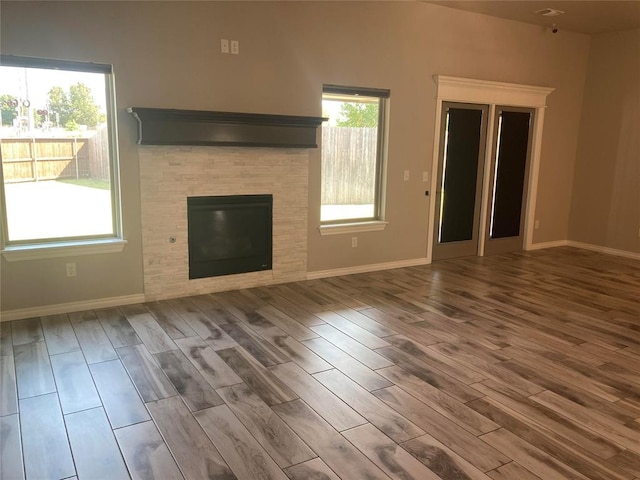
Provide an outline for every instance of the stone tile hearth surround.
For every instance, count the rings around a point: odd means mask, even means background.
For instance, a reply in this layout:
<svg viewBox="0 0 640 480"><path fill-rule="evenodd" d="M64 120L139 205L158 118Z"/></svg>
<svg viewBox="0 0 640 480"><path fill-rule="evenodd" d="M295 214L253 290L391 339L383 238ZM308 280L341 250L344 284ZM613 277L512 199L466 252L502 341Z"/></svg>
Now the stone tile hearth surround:
<svg viewBox="0 0 640 480"><path fill-rule="evenodd" d="M307 250L308 182L309 151L305 149L277 149L269 148L140 146L139 151L141 193L145 297L148 301L285 282L303 280L306 274ZM188 274L187 196L243 195L244 194L273 194L273 270L190 280ZM170 237L175 237L175 243L170 242Z"/></svg>

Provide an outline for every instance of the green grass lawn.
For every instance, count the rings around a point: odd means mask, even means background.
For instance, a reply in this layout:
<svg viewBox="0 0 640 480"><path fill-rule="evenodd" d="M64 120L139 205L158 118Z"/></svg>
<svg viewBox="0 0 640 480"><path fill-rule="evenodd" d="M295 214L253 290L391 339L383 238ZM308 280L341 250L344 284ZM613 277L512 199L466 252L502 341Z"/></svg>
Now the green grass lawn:
<svg viewBox="0 0 640 480"><path fill-rule="evenodd" d="M70 184L92 188L96 188L104 190L109 190L110 184L108 181L95 179L78 179L69 178L65 179L57 179L56 181Z"/></svg>

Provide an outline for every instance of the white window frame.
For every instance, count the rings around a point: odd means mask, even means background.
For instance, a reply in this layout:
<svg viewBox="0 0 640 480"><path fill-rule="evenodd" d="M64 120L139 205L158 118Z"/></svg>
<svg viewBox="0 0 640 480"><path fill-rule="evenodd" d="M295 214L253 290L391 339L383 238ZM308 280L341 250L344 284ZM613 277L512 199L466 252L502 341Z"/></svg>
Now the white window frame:
<svg viewBox="0 0 640 480"><path fill-rule="evenodd" d="M112 65L104 64L4 55L0 55L0 65L8 66L97 73L102 73L105 77L107 118L107 128L110 168L110 188L112 211L113 233L105 235L10 241L8 237L8 229L3 172L0 167L0 192L2 203L2 214L0 220L0 229L1 253L7 261L18 261L71 256L121 252L127 242L123 237L121 213L119 166L118 158L115 87Z"/></svg>
<svg viewBox="0 0 640 480"><path fill-rule="evenodd" d="M383 230L388 223L384 219L385 196L388 130L388 118L390 91L385 89L381 89L361 87L353 87L334 85L324 85L322 99L330 98L348 101L352 97L356 102L358 96L362 96L378 98L379 103L378 116L376 160L376 172L374 200L374 212L373 217L321 221L319 228L321 235L347 234L365 231L376 231Z"/></svg>

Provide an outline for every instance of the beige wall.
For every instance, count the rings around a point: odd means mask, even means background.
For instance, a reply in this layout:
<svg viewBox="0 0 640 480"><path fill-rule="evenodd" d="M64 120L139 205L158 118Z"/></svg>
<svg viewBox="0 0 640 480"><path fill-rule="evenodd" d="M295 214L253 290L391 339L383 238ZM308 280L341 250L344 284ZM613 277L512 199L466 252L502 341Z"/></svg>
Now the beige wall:
<svg viewBox="0 0 640 480"><path fill-rule="evenodd" d="M421 172L430 168L434 133L435 87L431 76L438 74L555 87L546 113L536 217L541 222L533 240L540 242L567 239L578 125L589 47L588 36L563 32L555 36L541 28L417 2L103 2L1 2L1 53L110 63L114 64L119 112L119 137L125 234L129 243L122 254L11 263L2 260L2 310L143 293L138 159L133 120L123 111L126 106L137 106L306 115L319 115L322 83L389 88L391 93L387 197L387 230L359 234L359 248L351 249L350 235L322 236L318 234L320 191L320 154L315 150L310 157L308 271L313 271L425 257L428 212ZM241 55L222 55L219 51L219 38L239 39ZM64 263L75 260L79 277L66 280ZM411 181L403 182L402 171L411 171Z"/></svg>
<svg viewBox="0 0 640 480"><path fill-rule="evenodd" d="M588 74L583 103L570 222L569 239L626 251L640 253L640 29L593 36L588 66Z"/></svg>

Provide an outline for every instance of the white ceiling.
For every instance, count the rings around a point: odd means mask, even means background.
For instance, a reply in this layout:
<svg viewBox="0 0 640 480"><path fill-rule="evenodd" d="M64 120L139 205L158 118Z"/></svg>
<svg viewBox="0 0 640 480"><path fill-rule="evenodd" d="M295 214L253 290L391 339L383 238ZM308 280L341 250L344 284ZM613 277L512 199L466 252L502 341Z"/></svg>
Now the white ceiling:
<svg viewBox="0 0 640 480"><path fill-rule="evenodd" d="M425 0L426 2L454 8L522 22L551 27L554 23L558 26L560 33L564 30L589 34L594 34L640 28L640 0L629 0L625 1L613 0L550 0L546 1L536 0ZM551 8L564 11L563 15L551 18L538 15L533 13L544 8Z"/></svg>

